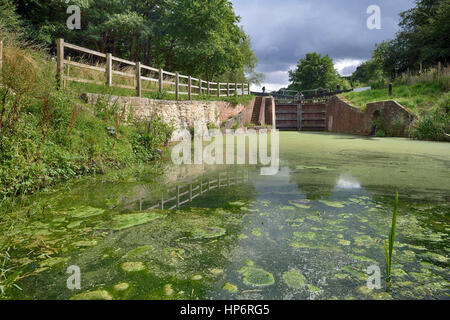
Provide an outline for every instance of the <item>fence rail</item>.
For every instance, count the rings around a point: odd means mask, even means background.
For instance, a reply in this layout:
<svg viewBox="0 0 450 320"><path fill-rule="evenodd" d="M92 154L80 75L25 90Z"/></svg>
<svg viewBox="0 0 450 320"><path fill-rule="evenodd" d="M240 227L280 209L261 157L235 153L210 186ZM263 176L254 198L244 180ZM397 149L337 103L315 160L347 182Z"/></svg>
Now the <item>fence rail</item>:
<svg viewBox="0 0 450 320"><path fill-rule="evenodd" d="M188 96L189 101L194 96L206 94L220 97L224 97L238 95L250 95L250 87L249 83L228 83L212 82L189 76L183 75L178 72L175 73L144 65L139 62L134 62L115 57L110 53L102 53L65 42L64 39L57 39L57 72L60 86L65 87L67 81L83 83L105 84L110 87L115 87L136 90L136 96L142 97L142 92L161 92L165 91L170 94L175 94L177 100L182 96ZM84 63L71 61L70 57L65 59L66 49L68 49L95 57L100 60L104 60L104 67L94 66ZM89 70L104 73L104 81L99 81L90 79L86 79L70 76L70 66ZM133 85L125 85L114 82L114 76L125 78L133 81ZM132 73L114 69L115 65L122 64L134 69Z"/></svg>
<svg viewBox="0 0 450 320"><path fill-rule="evenodd" d="M178 209L183 205L191 202L198 197L210 191L220 188L226 188L234 185L241 184L249 181L249 174L247 170L238 171L234 172L221 172L217 175L213 177L207 177L209 178L202 177L190 183L180 184L170 189L166 193L162 193L161 200L154 205L145 209L143 206L143 200L139 200L139 205L140 211L145 210L161 209L170 210Z"/></svg>

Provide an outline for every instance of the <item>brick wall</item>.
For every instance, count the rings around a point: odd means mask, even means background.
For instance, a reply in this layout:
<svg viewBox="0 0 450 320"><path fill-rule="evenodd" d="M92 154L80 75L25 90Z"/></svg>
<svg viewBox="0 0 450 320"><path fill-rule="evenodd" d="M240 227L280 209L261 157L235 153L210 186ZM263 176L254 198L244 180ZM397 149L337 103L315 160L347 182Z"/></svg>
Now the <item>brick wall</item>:
<svg viewBox="0 0 450 320"><path fill-rule="evenodd" d="M362 135L369 135L371 132L371 127L368 122L368 118L366 113L356 108L351 106L337 97L336 96L331 98L327 105L327 130L331 132Z"/></svg>
<svg viewBox="0 0 450 320"><path fill-rule="evenodd" d="M380 117L382 125L377 129L381 129L389 136L407 137L409 134L409 129L414 120L414 115L407 110L395 101L386 101L371 103L367 104L366 110L363 111L350 105L342 100L337 96L331 98L327 105L327 128L329 132L363 135L369 135L373 133L375 126L375 120Z"/></svg>

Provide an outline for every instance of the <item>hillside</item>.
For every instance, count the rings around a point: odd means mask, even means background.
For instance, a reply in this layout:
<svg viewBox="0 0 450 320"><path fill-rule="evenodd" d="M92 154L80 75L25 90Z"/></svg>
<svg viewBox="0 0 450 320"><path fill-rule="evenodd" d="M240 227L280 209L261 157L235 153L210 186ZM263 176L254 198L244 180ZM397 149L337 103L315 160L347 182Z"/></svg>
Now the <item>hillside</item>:
<svg viewBox="0 0 450 320"><path fill-rule="evenodd" d="M388 96L388 88L376 89L360 92L351 92L342 94L340 97L355 106L364 109L368 103L380 101L395 100L417 116L417 120L411 133L411 137L422 140L448 141L450 136L450 122L449 118L450 102L450 75L446 73L441 76L437 79L436 74L429 74L422 77L416 76L403 79L394 82L392 96Z"/></svg>

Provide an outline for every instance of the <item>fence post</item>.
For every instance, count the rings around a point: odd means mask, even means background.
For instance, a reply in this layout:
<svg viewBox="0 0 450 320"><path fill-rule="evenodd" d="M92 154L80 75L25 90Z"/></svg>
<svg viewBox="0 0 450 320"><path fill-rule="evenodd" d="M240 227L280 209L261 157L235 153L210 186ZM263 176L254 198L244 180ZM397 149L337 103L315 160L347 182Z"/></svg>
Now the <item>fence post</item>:
<svg viewBox="0 0 450 320"><path fill-rule="evenodd" d="M230 87L229 89L230 84L228 81L227 86L227 97L229 97L230 93Z"/></svg>
<svg viewBox="0 0 450 320"><path fill-rule="evenodd" d="M210 95L210 82L208 79L207 84L207 95Z"/></svg>
<svg viewBox="0 0 450 320"><path fill-rule="evenodd" d="M177 70L176 75L176 82L175 80L176 86L176 91L175 89L176 95L176 100L179 100L179 73Z"/></svg>
<svg viewBox="0 0 450 320"><path fill-rule="evenodd" d="M142 87L141 70L141 64L142 63L138 62L136 64L136 76L137 86L136 84L137 95L138 97L142 97Z"/></svg>
<svg viewBox="0 0 450 320"><path fill-rule="evenodd" d="M250 83L247 84L248 88L248 95L250 95L251 94L250 89Z"/></svg>
<svg viewBox="0 0 450 320"><path fill-rule="evenodd" d="M163 70L161 69L159 69L159 92L162 93L163 91Z"/></svg>
<svg viewBox="0 0 450 320"><path fill-rule="evenodd" d="M203 92L202 87L203 82L202 79L199 78L199 95L202 95Z"/></svg>
<svg viewBox="0 0 450 320"><path fill-rule="evenodd" d="M177 189L177 208L180 208L180 187L178 184Z"/></svg>
<svg viewBox="0 0 450 320"><path fill-rule="evenodd" d="M191 99L192 93L191 91L192 87L192 78L190 75L188 78L188 100L193 100Z"/></svg>
<svg viewBox="0 0 450 320"><path fill-rule="evenodd" d="M70 64L67 64L66 69L66 76L69 77L70 75ZM65 79L63 79L63 88L66 89L67 87L67 80ZM70 62L71 61L71 57L69 56L67 60Z"/></svg>
<svg viewBox="0 0 450 320"><path fill-rule="evenodd" d="M392 96L393 91L393 87L392 83L389 83L389 90L388 95L391 96Z"/></svg>
<svg viewBox="0 0 450 320"><path fill-rule="evenodd" d="M106 56L106 62L107 60L106 69L106 82L109 88L110 87L112 86L113 79L112 78L112 55L111 53L107 53Z"/></svg>
<svg viewBox="0 0 450 320"><path fill-rule="evenodd" d="M234 94L236 97L238 94L238 87L237 83L233 84L235 85L235 89Z"/></svg>
<svg viewBox="0 0 450 320"><path fill-rule="evenodd" d="M64 68L64 39L58 37L57 42L57 83L58 89L61 89L63 84L63 80L64 74L63 76Z"/></svg>
<svg viewBox="0 0 450 320"><path fill-rule="evenodd" d="M245 94L244 83L242 83L242 96L246 95Z"/></svg>
<svg viewBox="0 0 450 320"><path fill-rule="evenodd" d="M0 73L1 75L3 64L3 40L0 40Z"/></svg>
<svg viewBox="0 0 450 320"><path fill-rule="evenodd" d="M220 94L221 86L219 81L217 84L217 96L220 97Z"/></svg>

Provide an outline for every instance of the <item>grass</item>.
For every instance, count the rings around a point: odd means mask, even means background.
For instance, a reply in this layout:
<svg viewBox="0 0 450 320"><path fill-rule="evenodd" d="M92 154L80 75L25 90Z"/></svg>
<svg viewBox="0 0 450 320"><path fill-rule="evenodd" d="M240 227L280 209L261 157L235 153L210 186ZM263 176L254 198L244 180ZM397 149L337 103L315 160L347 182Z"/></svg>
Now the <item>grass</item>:
<svg viewBox="0 0 450 320"><path fill-rule="evenodd" d="M395 100L415 114L419 114L436 106L439 99L445 92L445 86L439 82L428 82L410 85L402 84L393 86L393 96L388 96L388 88L382 89L377 89L361 92L353 92L345 93L341 95L346 101L359 108L364 109L368 103L390 100Z"/></svg>
<svg viewBox="0 0 450 320"><path fill-rule="evenodd" d="M124 119L119 107L101 101L94 107L84 104L80 97L82 91L72 90L58 90L56 84L56 67L54 62L46 51L19 40L11 34L2 33L0 29L0 38L4 38L4 48L3 67L0 74L0 204L8 197L31 193L55 184L78 176L99 173L146 163L159 158L160 151L166 143L171 134L171 128L159 119L152 119L142 124L134 123L133 119Z"/></svg>
<svg viewBox="0 0 450 320"><path fill-rule="evenodd" d="M403 75L393 83L393 96L388 96L388 88L368 90L370 91L345 93L340 96L343 100L354 106L364 110L368 103L390 100L395 100L406 108L417 117L410 131L410 135L413 139L436 141L450 141L450 122L449 118L450 106L450 68L444 68L439 74L436 69L432 69L421 75ZM378 136L385 136L386 133L380 130Z"/></svg>
<svg viewBox="0 0 450 320"><path fill-rule="evenodd" d="M384 243L385 254L386 268L386 281L388 285L391 283L392 257L395 239L396 229L396 225L398 210L398 193L396 193L395 201L392 220L391 229L391 231L389 237L389 241L385 240Z"/></svg>
<svg viewBox="0 0 450 320"><path fill-rule="evenodd" d="M72 91L80 93L91 93L106 94L120 96L136 96L136 90L114 87L109 87L105 85L95 84L89 84L74 82L68 82L67 88ZM222 96L220 97L213 95L202 94L200 95L192 95L191 99L195 101L223 101L231 103L235 105L241 104L248 105L254 97L253 95L231 95L227 97ZM158 88L151 83L143 84L143 88L153 91L151 92L142 90L142 97L147 98L161 100L176 100L176 95L168 93L168 91L174 91L174 89L169 87L163 89L167 90L167 91L159 92ZM102 81L103 74L93 71L87 71L83 70L83 72L79 72L74 76L97 81ZM134 82L129 79L118 78L113 82L122 85L134 86ZM188 94L180 94L178 100L183 101L188 101ZM75 73L72 68L72 73Z"/></svg>

